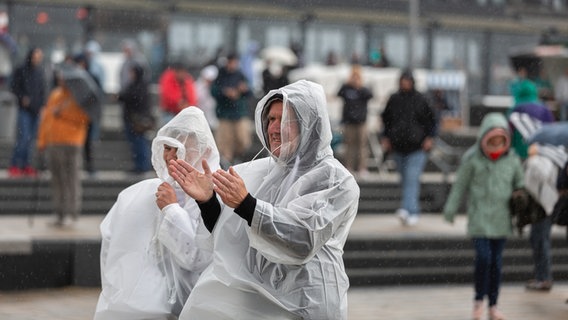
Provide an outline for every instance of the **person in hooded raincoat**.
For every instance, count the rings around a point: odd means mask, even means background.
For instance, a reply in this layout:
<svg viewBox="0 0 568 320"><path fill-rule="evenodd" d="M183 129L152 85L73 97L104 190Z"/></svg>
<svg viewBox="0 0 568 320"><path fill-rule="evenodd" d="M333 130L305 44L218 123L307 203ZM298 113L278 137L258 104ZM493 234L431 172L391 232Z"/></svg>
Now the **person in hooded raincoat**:
<svg viewBox="0 0 568 320"><path fill-rule="evenodd" d="M208 124L202 111L195 107L190 107L183 110L159 130L152 144L152 163L158 177L141 181L121 192L117 200L101 224L102 243L101 254L101 271L102 289L96 309L94 320L111 319L171 319L179 314L183 305L201 272L211 261L210 252L199 249L194 243L197 231L203 224L196 202L190 199L170 176L166 163L172 159L181 159L199 168L204 158L211 168L219 168L219 154Z"/></svg>
<svg viewBox="0 0 568 320"><path fill-rule="evenodd" d="M302 80L269 92L257 105L255 116L256 131L265 148L269 151L269 156L212 173L204 162L204 174L181 161L172 162L172 175L199 204L205 224L210 231L214 257L212 263L202 274L184 307L179 319L347 319L347 291L349 284L342 258L344 244L358 208L359 188L354 178L333 156L330 144L332 136L323 87L312 82Z"/></svg>
<svg viewBox="0 0 568 320"><path fill-rule="evenodd" d="M452 187L443 211L445 221L452 223L463 198L467 194L468 198L467 205L467 233L472 239L476 254L474 276L475 292L473 314L473 319L480 319L483 314L483 300L487 296L489 308L489 319L494 320L504 319L497 306L500 285L502 262L502 254L507 238L512 235L512 225L509 201L514 192L522 188L524 184L524 177L520 157L511 149L511 136L505 116L499 113L490 113L484 117L481 124L477 141L464 155L456 174L456 179Z"/></svg>

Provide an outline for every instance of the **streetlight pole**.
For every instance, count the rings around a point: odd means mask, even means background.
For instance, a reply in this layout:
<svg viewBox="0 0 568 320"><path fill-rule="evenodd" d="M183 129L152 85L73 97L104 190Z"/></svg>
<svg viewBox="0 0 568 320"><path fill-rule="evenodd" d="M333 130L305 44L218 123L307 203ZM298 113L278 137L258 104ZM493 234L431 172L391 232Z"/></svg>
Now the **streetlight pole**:
<svg viewBox="0 0 568 320"><path fill-rule="evenodd" d="M409 25L408 48L408 68L412 70L415 66L416 59L415 54L415 44L417 36L418 31L419 13L419 0L409 0Z"/></svg>

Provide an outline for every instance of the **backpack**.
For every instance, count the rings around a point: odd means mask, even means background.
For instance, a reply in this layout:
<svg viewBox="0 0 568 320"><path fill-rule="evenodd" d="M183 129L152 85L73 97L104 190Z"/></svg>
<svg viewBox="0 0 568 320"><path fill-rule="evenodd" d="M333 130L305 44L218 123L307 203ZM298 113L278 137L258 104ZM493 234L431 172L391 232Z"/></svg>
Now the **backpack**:
<svg viewBox="0 0 568 320"><path fill-rule="evenodd" d="M519 193L514 193L511 198L509 203L513 226L517 229L518 235L523 236L523 228L527 225L535 223L540 221L546 217L546 213L544 209L526 189L522 188Z"/></svg>

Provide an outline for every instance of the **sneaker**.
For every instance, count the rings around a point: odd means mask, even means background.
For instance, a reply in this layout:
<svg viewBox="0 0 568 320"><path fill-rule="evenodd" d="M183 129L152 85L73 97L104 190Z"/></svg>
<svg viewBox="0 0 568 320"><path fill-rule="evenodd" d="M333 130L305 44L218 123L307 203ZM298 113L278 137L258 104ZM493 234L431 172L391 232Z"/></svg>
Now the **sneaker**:
<svg viewBox="0 0 568 320"><path fill-rule="evenodd" d="M401 209L397 209L397 212L396 210L395 214L399 219L403 225L405 225L407 224L407 220L410 214L409 213L406 209L405 209L399 208Z"/></svg>
<svg viewBox="0 0 568 320"><path fill-rule="evenodd" d="M529 280L525 286L526 290L537 291L550 291L552 287L552 282L550 281L540 281L536 280L532 279L534 280Z"/></svg>
<svg viewBox="0 0 568 320"><path fill-rule="evenodd" d="M417 224L418 224L419 220L419 216L415 214L411 215L410 214L406 220L406 225L409 226L413 226Z"/></svg>
<svg viewBox="0 0 568 320"><path fill-rule="evenodd" d="M24 173L22 172L24 171L19 168L15 166L11 166L10 168L9 166L8 173L10 178L14 178L21 177Z"/></svg>
<svg viewBox="0 0 568 320"><path fill-rule="evenodd" d="M478 301L477 299L474 303L474 306L472 314L472 319L475 320L481 320L483 313L483 301Z"/></svg>
<svg viewBox="0 0 568 320"><path fill-rule="evenodd" d="M30 166L26 166L23 170L22 169L23 175L30 177L37 177L38 175L38 174L37 170Z"/></svg>
<svg viewBox="0 0 568 320"><path fill-rule="evenodd" d="M492 306L489 310L489 320L505 320L505 318L503 314L498 310L496 306Z"/></svg>

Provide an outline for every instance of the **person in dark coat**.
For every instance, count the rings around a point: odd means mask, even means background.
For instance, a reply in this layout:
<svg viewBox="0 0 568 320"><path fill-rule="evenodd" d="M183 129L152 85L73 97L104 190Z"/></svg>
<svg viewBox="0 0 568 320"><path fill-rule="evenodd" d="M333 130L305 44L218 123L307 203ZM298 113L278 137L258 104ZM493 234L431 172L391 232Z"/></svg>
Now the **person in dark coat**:
<svg viewBox="0 0 568 320"><path fill-rule="evenodd" d="M403 223L407 225L413 225L418 222L420 210L419 198L420 194L420 178L427 160L427 153L432 149L435 132L435 116L425 97L415 89L414 77L410 71L405 71L400 76L398 92L391 95L381 116L384 128L381 139L381 143L385 153L392 152L399 172L401 176L402 190L401 208L396 213Z"/></svg>
<svg viewBox="0 0 568 320"><path fill-rule="evenodd" d="M123 103L123 117L125 133L128 141L131 147L132 157L134 164L133 173L140 174L151 170L151 158L150 143L145 135L149 128L142 122L147 121L153 122L154 118L151 113L150 102L147 83L144 76L144 68L140 65L134 63L131 67L131 80L127 87L119 93L118 100Z"/></svg>
<svg viewBox="0 0 568 320"><path fill-rule="evenodd" d="M30 176L36 176L37 172L31 164L32 150L35 144L37 130L39 123L40 113L46 101L46 86L44 72L42 67L43 55L43 51L38 48L31 48L28 53L24 64L15 70L12 78L11 89L17 100L18 108L16 141L9 169L9 173L10 177Z"/></svg>
<svg viewBox="0 0 568 320"><path fill-rule="evenodd" d="M250 148L252 141L248 101L252 94L250 87L246 78L240 69L238 55L233 53L228 55L226 66L220 69L217 78L213 83L211 90L212 95L216 100L216 113L219 123L215 138L222 158L222 162L232 164L241 160L245 153Z"/></svg>

